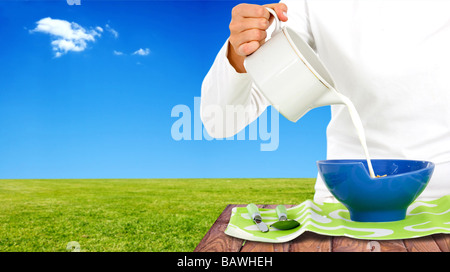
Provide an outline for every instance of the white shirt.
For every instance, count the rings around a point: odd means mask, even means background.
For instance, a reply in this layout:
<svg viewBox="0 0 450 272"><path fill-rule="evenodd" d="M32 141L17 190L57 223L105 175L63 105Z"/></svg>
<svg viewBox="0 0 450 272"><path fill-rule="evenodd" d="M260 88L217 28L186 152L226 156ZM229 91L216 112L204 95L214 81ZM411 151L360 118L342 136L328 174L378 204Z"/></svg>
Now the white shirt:
<svg viewBox="0 0 450 272"><path fill-rule="evenodd" d="M433 161L436 165L433 177L419 199L432 199L450 194L450 1L442 0L385 0L285 0L288 10L288 26L298 32L316 51L334 79L338 91L352 100L363 122L370 156L374 159L404 159ZM216 58L202 85L201 116L207 131L214 137L227 137L237 133L261 114L269 104L245 73L237 73L227 60L228 40ZM341 105L331 105L332 117L327 129L327 159L365 159L364 153L347 110ZM253 111L244 117L231 129L225 125L225 119L203 111L208 105L218 105L223 109L228 105L252 106ZM335 201L318 174L314 199L318 201Z"/></svg>

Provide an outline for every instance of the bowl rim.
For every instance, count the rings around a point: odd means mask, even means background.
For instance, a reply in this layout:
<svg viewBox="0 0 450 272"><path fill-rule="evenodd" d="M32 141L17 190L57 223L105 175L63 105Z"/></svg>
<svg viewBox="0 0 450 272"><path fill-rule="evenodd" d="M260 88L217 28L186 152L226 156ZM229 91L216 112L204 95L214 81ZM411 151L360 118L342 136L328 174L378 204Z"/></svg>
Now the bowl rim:
<svg viewBox="0 0 450 272"><path fill-rule="evenodd" d="M408 172L394 175L389 175L385 177L381 177L375 178L370 177L370 174L362 162L367 160L365 159L332 159L328 160L318 160L316 163L317 165L322 164L333 164L337 165L341 164L352 165L362 165L364 170L367 174L368 178L372 180L381 180L390 178L395 177L403 176L412 174L431 169L434 169L435 165L435 163L430 161L425 160L421 160L399 159L371 159L371 161L400 161L419 162L428 163L427 167L425 167L421 169ZM345 161L349 161L346 164ZM319 171L320 173L320 168Z"/></svg>

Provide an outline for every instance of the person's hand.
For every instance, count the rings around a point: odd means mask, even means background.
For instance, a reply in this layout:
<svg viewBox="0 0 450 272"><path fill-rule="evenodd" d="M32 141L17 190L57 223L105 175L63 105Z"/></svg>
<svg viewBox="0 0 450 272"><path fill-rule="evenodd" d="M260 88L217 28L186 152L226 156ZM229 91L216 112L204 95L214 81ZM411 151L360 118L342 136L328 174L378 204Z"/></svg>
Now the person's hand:
<svg viewBox="0 0 450 272"><path fill-rule="evenodd" d="M231 21L229 26L230 32L228 54L228 58L231 65L235 68L237 72L242 73L246 72L243 64L245 57L256 51L265 41L267 35L266 31L270 25L274 18L267 10L266 7L274 9L279 19L284 22L288 19L286 15L287 10L287 6L281 2L277 4L268 4L263 6L250 4L239 4L233 8Z"/></svg>

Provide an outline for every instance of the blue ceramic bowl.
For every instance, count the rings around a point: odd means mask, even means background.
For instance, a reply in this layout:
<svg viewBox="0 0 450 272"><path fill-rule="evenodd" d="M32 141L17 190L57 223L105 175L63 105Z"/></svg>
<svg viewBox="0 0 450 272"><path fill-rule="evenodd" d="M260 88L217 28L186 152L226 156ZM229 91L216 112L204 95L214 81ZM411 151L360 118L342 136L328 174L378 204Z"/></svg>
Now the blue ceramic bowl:
<svg viewBox="0 0 450 272"><path fill-rule="evenodd" d="M420 194L425 188L432 175L435 166L433 162L424 161L402 160L371 160L375 174L380 176L387 175L386 177L374 178L370 177L366 160L325 160L317 162L319 172L326 185L335 198L348 208L351 220L363 222L384 222L401 220L405 218L407 208Z"/></svg>

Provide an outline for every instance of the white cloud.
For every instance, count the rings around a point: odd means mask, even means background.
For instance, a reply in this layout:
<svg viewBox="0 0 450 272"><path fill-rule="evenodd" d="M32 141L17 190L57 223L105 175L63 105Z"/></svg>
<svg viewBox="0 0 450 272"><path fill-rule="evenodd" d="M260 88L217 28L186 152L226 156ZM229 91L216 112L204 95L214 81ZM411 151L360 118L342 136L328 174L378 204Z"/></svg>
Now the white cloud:
<svg viewBox="0 0 450 272"><path fill-rule="evenodd" d="M125 53L118 51L114 50L113 53L115 55L122 55Z"/></svg>
<svg viewBox="0 0 450 272"><path fill-rule="evenodd" d="M134 52L133 55L139 55L144 56L149 55L150 51L148 48L142 49L141 47L140 49Z"/></svg>
<svg viewBox="0 0 450 272"><path fill-rule="evenodd" d="M55 51L55 57L59 57L71 51L78 52L85 50L87 46L87 42L94 42L96 38L101 36L102 28L96 26L96 30L87 30L75 22L70 22L63 20L47 17L36 22L37 25L35 29L34 29L29 32L39 32L51 35L53 39L51 43L53 51Z"/></svg>
<svg viewBox="0 0 450 272"><path fill-rule="evenodd" d="M106 30L110 32L116 39L118 38L119 34L116 30L110 27L109 24L106 24L105 26Z"/></svg>
<svg viewBox="0 0 450 272"><path fill-rule="evenodd" d="M66 52L71 51L78 52L83 51L86 47L86 43L82 40L76 43L72 40L59 39L51 42L53 49L58 52Z"/></svg>

